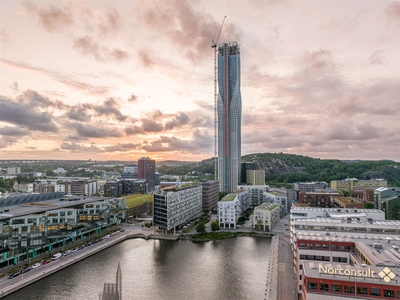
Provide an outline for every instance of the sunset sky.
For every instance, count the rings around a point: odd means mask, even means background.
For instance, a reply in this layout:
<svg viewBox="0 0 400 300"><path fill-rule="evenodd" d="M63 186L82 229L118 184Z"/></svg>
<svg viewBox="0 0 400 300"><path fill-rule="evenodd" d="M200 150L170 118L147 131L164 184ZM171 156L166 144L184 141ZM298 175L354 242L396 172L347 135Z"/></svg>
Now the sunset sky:
<svg viewBox="0 0 400 300"><path fill-rule="evenodd" d="M227 16L219 41L236 41L241 45L242 141L242 155L267 152L283 152L322 158L353 159L400 159L400 1L326 1L227 1L32 1L0 0L1 9L0 108L0 159L106 159L135 160L146 155L159 161L168 159L198 161L214 156L214 62L211 42L217 36L223 17Z"/></svg>

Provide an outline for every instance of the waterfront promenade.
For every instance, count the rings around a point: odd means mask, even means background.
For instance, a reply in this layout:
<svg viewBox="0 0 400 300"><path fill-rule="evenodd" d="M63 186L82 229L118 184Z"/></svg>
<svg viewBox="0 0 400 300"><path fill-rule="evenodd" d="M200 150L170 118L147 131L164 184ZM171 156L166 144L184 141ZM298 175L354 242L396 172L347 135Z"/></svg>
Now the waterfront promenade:
<svg viewBox="0 0 400 300"><path fill-rule="evenodd" d="M288 215L279 221L279 224L271 231L276 234L277 242L271 245L271 253L276 253L276 259L272 261L273 266L271 268L276 271L273 276L271 285L269 286L273 289L276 288L277 290L275 294L272 289L270 293L271 297L267 298L268 294L266 290L266 299L271 300L297 300L298 298L295 285L295 274L293 260L294 262L294 254L290 247L289 222L290 215Z"/></svg>
<svg viewBox="0 0 400 300"><path fill-rule="evenodd" d="M121 224L120 228L126 230L110 237L88 247L82 249L60 259L53 261L46 265L43 265L24 274L22 274L14 278L10 279L6 276L0 279L0 298L2 298L37 281L90 256L127 239L133 238L156 239L177 240L179 236L177 235L158 235L153 233L153 229L142 228L141 226L126 224ZM6 272L6 269L1 271Z"/></svg>

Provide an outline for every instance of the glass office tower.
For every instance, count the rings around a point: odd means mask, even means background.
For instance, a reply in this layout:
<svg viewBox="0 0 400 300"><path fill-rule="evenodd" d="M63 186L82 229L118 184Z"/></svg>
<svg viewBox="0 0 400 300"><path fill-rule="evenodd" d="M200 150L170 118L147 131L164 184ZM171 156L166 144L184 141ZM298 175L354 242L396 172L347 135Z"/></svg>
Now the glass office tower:
<svg viewBox="0 0 400 300"><path fill-rule="evenodd" d="M237 42L226 42L218 45L218 85L219 89L218 102L218 171L219 187L220 191L231 192L236 192L238 183L240 180L241 166L241 115L242 105L240 87L240 48Z"/></svg>

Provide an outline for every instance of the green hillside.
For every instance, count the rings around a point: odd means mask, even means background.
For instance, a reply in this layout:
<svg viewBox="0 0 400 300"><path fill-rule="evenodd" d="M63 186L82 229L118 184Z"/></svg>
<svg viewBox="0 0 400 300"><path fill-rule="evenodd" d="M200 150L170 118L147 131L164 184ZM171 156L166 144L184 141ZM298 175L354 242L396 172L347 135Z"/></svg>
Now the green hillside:
<svg viewBox="0 0 400 300"><path fill-rule="evenodd" d="M266 181L271 184L278 183L289 183L303 181L329 181L344 179L348 177L354 177L361 179L382 178L388 181L391 186L395 185L400 186L400 163L388 160L374 161L345 161L329 159L321 159L298 155L279 153L257 153L247 155L242 157L242 162L253 162L257 165L259 169L264 169L266 173ZM187 164L179 166L165 166L159 167L157 171L162 174L181 175L186 175L194 170L197 174L206 173L214 173L213 159L208 159L198 163Z"/></svg>

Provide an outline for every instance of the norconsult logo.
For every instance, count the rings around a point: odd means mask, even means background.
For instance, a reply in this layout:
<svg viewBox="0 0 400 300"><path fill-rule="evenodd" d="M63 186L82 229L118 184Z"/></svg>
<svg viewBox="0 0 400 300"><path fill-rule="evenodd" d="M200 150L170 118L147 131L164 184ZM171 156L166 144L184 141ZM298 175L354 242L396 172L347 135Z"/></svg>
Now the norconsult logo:
<svg viewBox="0 0 400 300"><path fill-rule="evenodd" d="M396 276L389 268L385 267L382 271L378 273L381 278L387 283L389 283L391 280L392 279Z"/></svg>
<svg viewBox="0 0 400 300"><path fill-rule="evenodd" d="M359 270L340 268L334 268L326 266L319 265L319 273L329 274L331 275L352 276L356 277L373 278L377 278L376 275L375 271L372 271L369 267L365 270ZM396 277L396 275L387 267L385 267L382 271L377 274L387 283L389 283L392 279Z"/></svg>
<svg viewBox="0 0 400 300"><path fill-rule="evenodd" d="M373 271L369 268L366 270L355 270L340 268L332 268L325 266L326 267L319 265L319 273L322 273L334 275L350 276L361 277L366 277L375 278L375 272Z"/></svg>

